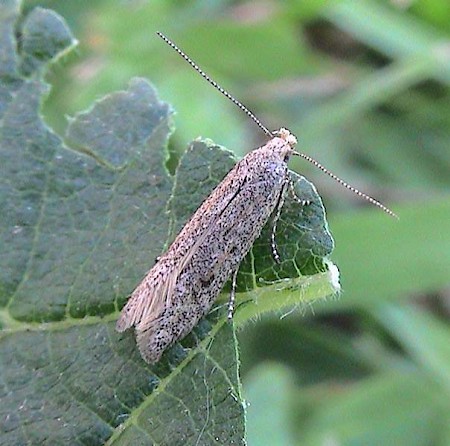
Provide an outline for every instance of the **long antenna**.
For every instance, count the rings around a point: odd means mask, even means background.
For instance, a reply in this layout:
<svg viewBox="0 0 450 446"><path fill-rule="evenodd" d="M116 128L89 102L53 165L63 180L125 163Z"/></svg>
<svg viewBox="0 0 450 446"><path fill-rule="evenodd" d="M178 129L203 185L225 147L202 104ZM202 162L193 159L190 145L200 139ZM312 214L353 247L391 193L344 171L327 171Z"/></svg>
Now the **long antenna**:
<svg viewBox="0 0 450 446"><path fill-rule="evenodd" d="M294 150L293 154L302 158L306 160L322 171L344 187L351 191L357 195L371 203L379 208L389 215L399 220L399 217L395 213L381 203L375 199L364 193L360 191L346 182L330 171L317 161L313 158L305 154L295 151Z"/></svg>
<svg viewBox="0 0 450 446"><path fill-rule="evenodd" d="M268 136L272 138L277 135L277 132L271 132L251 111L224 89L205 72L185 53L173 42L163 34L160 31L155 33L178 53L183 58L207 81L215 88L251 118ZM302 158L311 163L344 187L376 206L392 217L399 218L396 214L378 201L342 180L336 175L327 169L312 157L302 153L294 151L293 154Z"/></svg>
<svg viewBox="0 0 450 446"><path fill-rule="evenodd" d="M186 54L173 42L163 34L160 31L155 33L166 42L170 46L193 67L200 75L221 93L231 101L237 106L245 113L270 137L274 137L274 134L265 126L262 123L251 111L224 89L216 82L206 73Z"/></svg>

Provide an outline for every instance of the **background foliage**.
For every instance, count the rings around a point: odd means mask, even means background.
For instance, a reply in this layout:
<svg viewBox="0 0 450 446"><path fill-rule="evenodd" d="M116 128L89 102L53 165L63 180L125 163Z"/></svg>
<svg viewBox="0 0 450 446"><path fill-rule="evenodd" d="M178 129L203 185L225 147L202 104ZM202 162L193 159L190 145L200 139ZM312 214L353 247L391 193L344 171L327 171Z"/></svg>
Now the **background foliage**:
<svg viewBox="0 0 450 446"><path fill-rule="evenodd" d="M390 205L400 215L400 223L391 220L377 210L369 208L309 166L293 160L291 168L306 175L316 185L324 199L336 247L332 258L341 270L343 292L340 299L314 304L314 311L295 312L282 319L275 314L240 331L243 391L248 401L248 444L443 445L450 444L450 330L449 326L450 218L449 176L450 172L450 6L446 0L398 0L249 2L211 1L130 1L116 2L100 1L27 1L27 9L37 5L53 8L66 18L82 45L52 70L47 79L54 87L44 109L48 123L61 134L67 125L65 117L85 108L106 92L123 89L132 76L146 76L157 86L161 97L177 110L175 134L171 141L171 168L188 141L202 134L242 155L265 140L252 123L196 75L153 34L158 29L172 38L216 79L253 110L270 128L287 127L300 138L300 147L348 181Z"/></svg>

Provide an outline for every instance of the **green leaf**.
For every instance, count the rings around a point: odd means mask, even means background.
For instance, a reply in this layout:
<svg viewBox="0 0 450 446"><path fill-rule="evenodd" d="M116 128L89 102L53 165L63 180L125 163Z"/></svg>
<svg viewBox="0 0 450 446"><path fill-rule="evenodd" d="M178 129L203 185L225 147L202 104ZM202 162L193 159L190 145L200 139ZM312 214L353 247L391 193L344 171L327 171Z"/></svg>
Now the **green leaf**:
<svg viewBox="0 0 450 446"><path fill-rule="evenodd" d="M251 402L247 409L247 414L249 427L248 434L248 444L261 446L282 445L292 444L289 420L290 398L292 394L296 389L294 383L294 377L291 370L285 367L275 363L266 363L256 368L250 375L245 378L246 397ZM277 382L277 386L272 386L267 384Z"/></svg>
<svg viewBox="0 0 450 446"><path fill-rule="evenodd" d="M441 289L449 284L450 244L450 233L447 228L450 217L450 200L444 196L439 200L433 200L418 206L417 203L406 204L395 209L400 217L399 222L388 218L376 209L357 213L335 216L331 222L336 240L336 249L333 254L337 261L345 281L343 285L345 296L339 303L340 310L356 307L376 308L384 300L406 300L409 296ZM335 307L336 302L328 302L325 310ZM315 310L320 310L320 304ZM364 260L359 262L354 259Z"/></svg>
<svg viewBox="0 0 450 446"><path fill-rule="evenodd" d="M17 45L14 28L20 19L18 2L0 5L2 66L0 77L0 163L2 171L0 178L0 243L7 248L0 258L0 372L2 377L0 417L0 431L6 444L146 444L244 444L244 408L240 388L237 348L233 324L227 322L221 305L199 324L189 336L169 350L158 364L150 368L139 356L132 331L120 336L113 328L120 308L139 280L196 207L236 162L229 152L209 142L195 141L184 156L173 178L166 169L168 139L172 130L171 107L158 99L155 89L143 79L132 79L127 90L108 95L70 120L65 141L46 126L38 112L49 89L42 79L49 62L55 61L76 44L62 18L42 8L35 9L21 23L26 46ZM239 309L236 319L239 323L260 312L298 304L305 295L310 299L337 290L336 268L325 259L334 246L326 226L323 208L314 188L301 177L293 176L297 194L313 203L303 208L291 199L282 213L277 234L284 263L278 268L270 258L269 227L246 260L240 282L240 301L252 301ZM272 291L263 298L263 307L253 301L267 289ZM273 292L281 287L285 292Z"/></svg>
<svg viewBox="0 0 450 446"><path fill-rule="evenodd" d="M311 388L309 392L303 389L292 395L292 404L298 407L293 408L294 413L302 413L306 416L295 423L297 443L318 446L331 441L345 446L360 445L376 446L381 444L388 445L410 445L419 446L427 444L437 444L438 439L448 423L448 405L433 381L427 380L422 374L411 371L407 373L389 373L377 375L350 386L338 388L333 384L331 394L320 386Z"/></svg>
<svg viewBox="0 0 450 446"><path fill-rule="evenodd" d="M330 7L326 13L327 18L359 40L369 45L392 58L408 59L413 57L422 62L427 61L433 65L438 64L441 69L436 71L436 77L448 82L450 74L450 63L445 54L445 49L442 43L446 39L446 35L423 23L394 9L373 0L361 0L357 2L342 0Z"/></svg>
<svg viewBox="0 0 450 446"><path fill-rule="evenodd" d="M430 377L442 386L442 390L445 390L450 396L450 329L447 324L443 323L430 314L424 313L406 306L384 304L374 312L380 321L392 334L421 366L423 370L429 373Z"/></svg>
<svg viewBox="0 0 450 446"><path fill-rule="evenodd" d="M21 50L20 69L23 74L29 75L41 68L45 68L47 63L62 56L73 48L77 44L62 18L52 11L36 7L26 18L21 30L22 37L21 42Z"/></svg>

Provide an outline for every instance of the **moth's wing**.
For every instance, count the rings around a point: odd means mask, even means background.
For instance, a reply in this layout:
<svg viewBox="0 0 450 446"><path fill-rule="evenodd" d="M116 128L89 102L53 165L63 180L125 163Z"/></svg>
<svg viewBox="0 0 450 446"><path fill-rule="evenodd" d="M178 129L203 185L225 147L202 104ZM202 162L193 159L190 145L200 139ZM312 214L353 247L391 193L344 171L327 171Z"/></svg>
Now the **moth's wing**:
<svg viewBox="0 0 450 446"><path fill-rule="evenodd" d="M116 330L120 332L124 331L132 326L136 326L139 331L145 331L160 315L168 306L170 306L177 280L179 274L188 263L200 245L212 229L214 222L210 227L206 228L197 238L195 242L178 262L170 268L164 268L158 263L153 267L131 295L126 305L122 310L121 315L116 324Z"/></svg>
<svg viewBox="0 0 450 446"><path fill-rule="evenodd" d="M116 330L121 332L133 326L141 331L145 331L160 315L171 303L178 276L183 269L189 262L200 244L211 230L211 228L207 228L198 237L196 241L189 249L184 256L180 258L179 262L170 269L162 268L160 264L156 264L149 272L142 282L137 287L122 310L121 315L116 324Z"/></svg>
<svg viewBox="0 0 450 446"><path fill-rule="evenodd" d="M165 301L167 296L169 285L169 278L175 273L169 270L163 271L157 263L148 273L147 275L134 291L126 304L122 310L119 318L116 324L116 330L122 332L131 327L138 324L144 319L148 319L150 314L157 314L161 306Z"/></svg>
<svg viewBox="0 0 450 446"><path fill-rule="evenodd" d="M144 337L144 334L162 314L166 308L170 306L179 273L184 269L200 245L210 232L214 230L215 224L229 204L239 192L240 188L245 181L245 177L237 175L235 171L239 168L239 162L202 204L181 231L167 252L153 268L149 271L147 275L132 294L122 311L121 315L116 324L116 330L121 332L133 326L140 332L140 336ZM179 255L180 245L191 242L192 243L183 255Z"/></svg>

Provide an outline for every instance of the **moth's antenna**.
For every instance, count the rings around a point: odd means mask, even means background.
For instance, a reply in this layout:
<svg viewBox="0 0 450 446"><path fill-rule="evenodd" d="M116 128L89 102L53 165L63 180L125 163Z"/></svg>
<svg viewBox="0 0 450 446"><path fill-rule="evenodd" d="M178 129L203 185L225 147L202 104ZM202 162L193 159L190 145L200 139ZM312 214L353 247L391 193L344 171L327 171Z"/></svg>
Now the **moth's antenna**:
<svg viewBox="0 0 450 446"><path fill-rule="evenodd" d="M313 158L305 154L295 151L294 150L293 154L302 158L306 160L318 168L337 182L357 195L363 198L372 204L376 206L382 210L389 215L399 220L399 217L395 213L378 201L366 194L360 191L356 188L350 185L341 179L336 175L330 171L317 161Z"/></svg>
<svg viewBox="0 0 450 446"><path fill-rule="evenodd" d="M163 40L194 68L199 74L215 88L245 113L271 138L277 135L268 129L252 112L217 83L206 73L185 53L173 42L163 34L160 31L155 33ZM368 201L381 209L389 215L398 219L397 215L378 201L350 185L331 172L310 156L299 152L294 151L293 154L303 158L314 165L340 184L354 193Z"/></svg>
<svg viewBox="0 0 450 446"><path fill-rule="evenodd" d="M166 42L170 46L193 67L200 75L221 93L226 97L244 112L270 137L274 137L274 134L265 126L262 123L251 111L224 89L217 83L207 74L188 56L174 43L168 38L160 32L155 33Z"/></svg>

